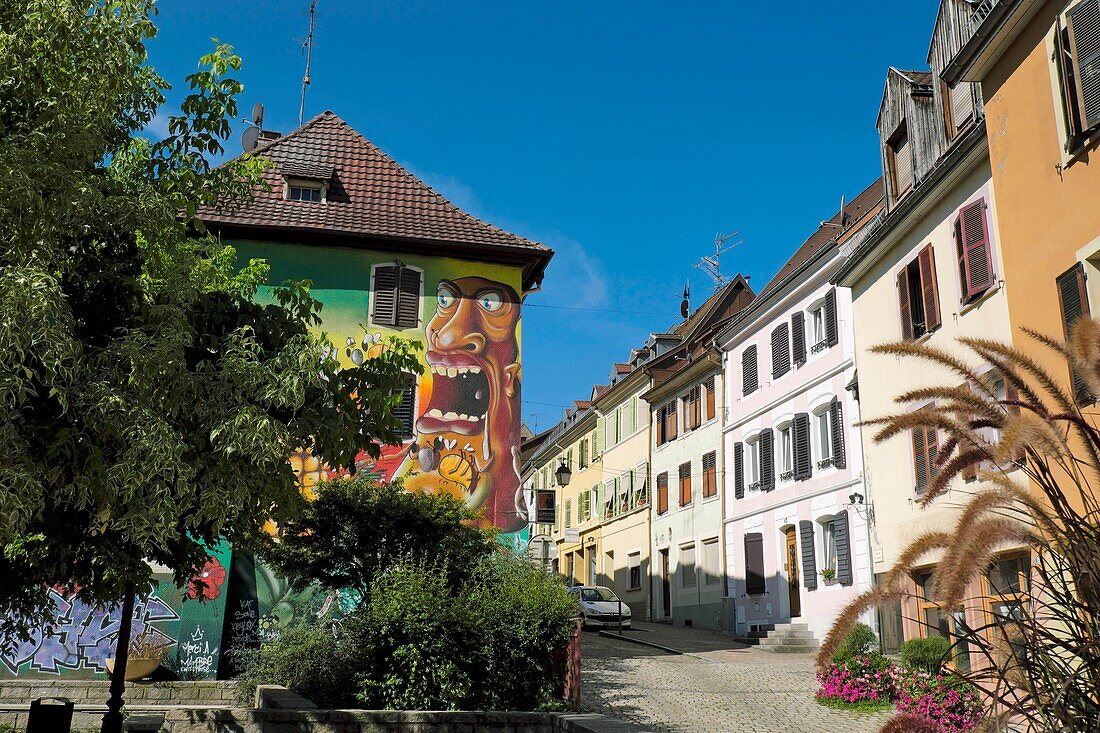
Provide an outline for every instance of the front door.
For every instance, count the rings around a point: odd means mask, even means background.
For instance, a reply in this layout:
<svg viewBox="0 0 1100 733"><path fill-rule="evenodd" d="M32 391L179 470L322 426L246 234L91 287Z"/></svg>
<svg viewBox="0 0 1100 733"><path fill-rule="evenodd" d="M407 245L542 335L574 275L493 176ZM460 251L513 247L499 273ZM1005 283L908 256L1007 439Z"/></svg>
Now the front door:
<svg viewBox="0 0 1100 733"><path fill-rule="evenodd" d="M791 618L801 616L799 584L798 545L796 532L793 527L786 530L786 543L787 565L789 588L789 601Z"/></svg>
<svg viewBox="0 0 1100 733"><path fill-rule="evenodd" d="M663 617L667 618L671 616L671 588L669 566L669 551L666 549L660 551L661 557L662 607L662 611Z"/></svg>

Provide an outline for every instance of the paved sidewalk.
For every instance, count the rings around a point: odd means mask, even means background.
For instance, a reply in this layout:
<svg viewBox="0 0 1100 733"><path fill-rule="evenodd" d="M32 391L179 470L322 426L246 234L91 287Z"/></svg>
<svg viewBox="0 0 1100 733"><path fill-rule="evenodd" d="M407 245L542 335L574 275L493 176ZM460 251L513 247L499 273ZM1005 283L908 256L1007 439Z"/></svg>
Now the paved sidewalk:
<svg viewBox="0 0 1100 733"><path fill-rule="evenodd" d="M610 715L660 731L682 732L781 733L875 733L889 717L888 713L867 714L836 711L818 705L813 698L817 687L813 669L813 654L776 654L740 644L727 637L708 631L635 622L636 629L623 634L686 652L675 654L586 631L582 641L582 704L586 709Z"/></svg>

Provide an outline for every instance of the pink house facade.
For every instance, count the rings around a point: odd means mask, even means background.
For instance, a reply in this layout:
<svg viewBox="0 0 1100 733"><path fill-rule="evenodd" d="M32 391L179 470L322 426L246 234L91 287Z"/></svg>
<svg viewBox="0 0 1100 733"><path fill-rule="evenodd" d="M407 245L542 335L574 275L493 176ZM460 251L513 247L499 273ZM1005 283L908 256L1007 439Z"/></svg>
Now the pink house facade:
<svg viewBox="0 0 1100 733"><path fill-rule="evenodd" d="M860 435L857 426L859 412L850 291L830 285L829 280L841 263L840 246L855 237L882 205L882 183L877 181L821 227L801 246L751 306L717 336L716 343L723 350L726 415L723 428L724 478L724 535L728 624L734 636L763 635L781 623L805 623L820 642L844 606L873 583Z"/></svg>

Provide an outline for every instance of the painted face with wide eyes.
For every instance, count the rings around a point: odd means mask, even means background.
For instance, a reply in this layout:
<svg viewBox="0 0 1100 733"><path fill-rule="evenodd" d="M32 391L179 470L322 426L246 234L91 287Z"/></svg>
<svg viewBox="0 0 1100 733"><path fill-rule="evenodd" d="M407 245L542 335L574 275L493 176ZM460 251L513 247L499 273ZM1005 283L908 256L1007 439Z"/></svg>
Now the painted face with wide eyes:
<svg viewBox="0 0 1100 733"><path fill-rule="evenodd" d="M445 284L440 284L437 293L437 303L439 310L446 311L453 308L459 296L455 291Z"/></svg>
<svg viewBox="0 0 1100 733"><path fill-rule="evenodd" d="M490 313L498 311L503 307L503 297L501 292L496 290L488 290L480 293L477 297L477 302L481 309Z"/></svg>

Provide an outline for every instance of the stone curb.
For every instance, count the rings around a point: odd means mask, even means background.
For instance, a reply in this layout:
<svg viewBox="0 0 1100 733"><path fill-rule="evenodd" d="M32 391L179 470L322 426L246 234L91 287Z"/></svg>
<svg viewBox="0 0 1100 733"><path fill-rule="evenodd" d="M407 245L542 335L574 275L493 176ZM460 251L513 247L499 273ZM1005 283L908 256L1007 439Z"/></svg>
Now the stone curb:
<svg viewBox="0 0 1100 733"><path fill-rule="evenodd" d="M694 653L687 652L653 642L608 631L601 630L597 633L603 637L625 641L635 644L653 648L673 654L688 656L713 663L722 664L721 660L717 660Z"/></svg>

